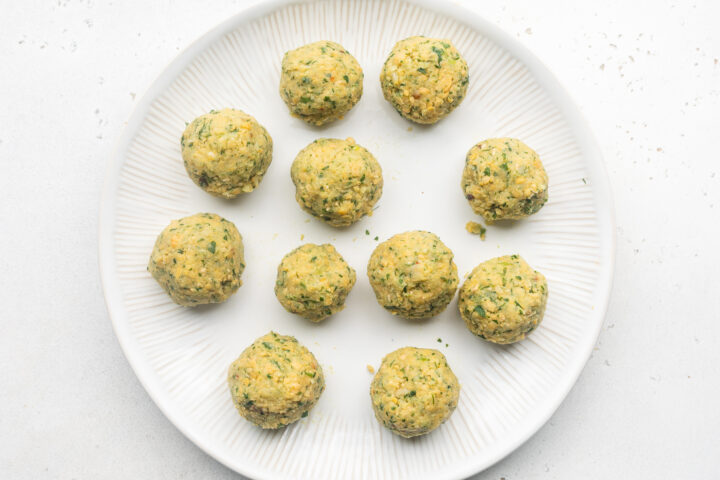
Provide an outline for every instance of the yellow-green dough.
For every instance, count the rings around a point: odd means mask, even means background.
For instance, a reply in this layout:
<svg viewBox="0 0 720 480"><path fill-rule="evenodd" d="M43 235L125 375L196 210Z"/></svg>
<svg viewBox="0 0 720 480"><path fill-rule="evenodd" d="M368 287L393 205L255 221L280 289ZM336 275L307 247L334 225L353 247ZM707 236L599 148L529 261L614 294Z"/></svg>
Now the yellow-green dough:
<svg viewBox="0 0 720 480"><path fill-rule="evenodd" d="M363 91L363 72L356 59L339 44L329 41L317 41L284 53L281 68L280 95L288 107L291 114L313 125L320 126L343 117L359 100Z"/></svg>
<svg viewBox="0 0 720 480"><path fill-rule="evenodd" d="M481 142L472 147L467 155L461 183L463 191L474 212L482 216L489 223L504 219L521 219L537 212L548 201L548 176L537 153L521 141L513 138L493 138Z"/></svg>
<svg viewBox="0 0 720 480"><path fill-rule="evenodd" d="M460 386L456 377L450 368L444 355L436 350L411 347L404 347L389 354L385 357L372 382L370 392L373 407L377 420L394 433L407 438L427 434L438 427L449 418L457 406L460 390Z"/></svg>
<svg viewBox="0 0 720 480"><path fill-rule="evenodd" d="M254 341L229 367L228 376L228 383L233 402L241 416L263 429L276 429L294 422L307 415L317 402L325 386L323 371L313 354L293 337L270 332Z"/></svg>
<svg viewBox="0 0 720 480"><path fill-rule="evenodd" d="M243 253L242 237L233 223L215 214L209 213L200 213L173 221L157 237L147 268L154 278L177 304L187 306L225 302L241 285L241 275L245 267Z"/></svg>
<svg viewBox="0 0 720 480"><path fill-rule="evenodd" d="M465 97L469 80L468 65L457 50L449 40L414 36L397 42L390 53L383 66L380 77L381 86L384 96L404 118L421 124L432 124L445 117L457 107Z"/></svg>
<svg viewBox="0 0 720 480"><path fill-rule="evenodd" d="M518 255L509 255L491 259L475 267L460 289L458 306L462 317L471 332L493 343L508 344L522 340L540 324L545 312L548 294L547 281L541 273L534 270Z"/></svg>
<svg viewBox="0 0 720 480"><path fill-rule="evenodd" d="M311 321L318 322L343 309L345 300L356 281L356 273L331 244L318 245L309 243L297 248L285 256L278 268L275 289L275 293L279 301L286 310L299 315Z"/></svg>
<svg viewBox="0 0 720 480"><path fill-rule="evenodd" d="M435 234L423 231L411 231L395 235L375 248L368 263L367 273L378 303L393 314L410 319L418 319L429 318L442 312L453 298L459 281L456 266L453 260L453 253Z"/></svg>
<svg viewBox="0 0 720 480"><path fill-rule="evenodd" d="M214 111L196 118L187 126L181 137L182 156L186 170L193 182L212 195L229 199L234 198L241 194L253 191L259 184L271 163L273 144L269 133L253 117L239 110L227 108L219 111Z"/></svg>
<svg viewBox="0 0 720 480"><path fill-rule="evenodd" d="M334 227L346 227L356 222L365 215L371 215L375 204L382 194L383 184L382 170L378 162L370 152L349 138L345 140L322 138L315 141L299 152L291 167L291 177L296 189L296 200L304 210Z"/></svg>

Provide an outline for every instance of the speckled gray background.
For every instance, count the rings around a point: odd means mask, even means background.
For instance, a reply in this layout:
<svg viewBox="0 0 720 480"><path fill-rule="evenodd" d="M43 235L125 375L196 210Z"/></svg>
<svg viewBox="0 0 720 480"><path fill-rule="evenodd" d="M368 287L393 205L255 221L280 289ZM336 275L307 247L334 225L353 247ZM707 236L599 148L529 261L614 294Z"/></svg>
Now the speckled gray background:
<svg viewBox="0 0 720 480"><path fill-rule="evenodd" d="M720 130L720 1L611 0L597 3L551 0L467 1L459 1L518 38L552 69L583 111L602 146L615 197L617 220L617 269L607 318L594 354L572 392L547 425L515 453L476 479L712 478L720 472L717 450L720 427L720 308L719 251L720 169L717 143ZM114 337L102 295L97 267L97 214L105 167L115 141L139 96L178 51L219 22L253 2L230 1L2 1L0 19L0 401L0 477L9 479L200 478L239 478L199 450L165 419L135 378Z"/></svg>

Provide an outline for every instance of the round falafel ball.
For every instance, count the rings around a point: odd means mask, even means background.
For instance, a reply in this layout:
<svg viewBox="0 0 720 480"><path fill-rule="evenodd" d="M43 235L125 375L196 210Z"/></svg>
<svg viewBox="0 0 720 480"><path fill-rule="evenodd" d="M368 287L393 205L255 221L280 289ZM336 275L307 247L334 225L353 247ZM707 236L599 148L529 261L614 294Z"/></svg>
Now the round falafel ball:
<svg viewBox="0 0 720 480"><path fill-rule="evenodd" d="M233 402L241 416L263 429L277 429L294 422L307 415L317 402L325 386L323 371L313 354L293 337L270 332L254 341L229 367L228 376L228 383Z"/></svg>
<svg viewBox="0 0 720 480"><path fill-rule="evenodd" d="M383 66L380 77L381 86L384 96L403 117L414 122L422 124L433 124L451 113L462 101L466 95L469 78L467 63L449 40L413 36L397 42L391 51Z"/></svg>
<svg viewBox="0 0 720 480"><path fill-rule="evenodd" d="M184 306L195 306L204 304L225 302L242 285L241 276L245 267L242 237L233 223L215 214L209 213L200 213L177 220L174 220L161 232L156 241L147 267L152 276L177 304Z"/></svg>
<svg viewBox="0 0 720 480"><path fill-rule="evenodd" d="M320 126L343 117L359 100L363 91L363 72L357 60L339 44L329 41L317 41L286 52L283 58L281 68L280 95L293 115L313 125Z"/></svg>
<svg viewBox="0 0 720 480"><path fill-rule="evenodd" d="M449 418L457 406L460 390L460 386L456 377L450 368L444 355L437 350L405 347L386 355L372 382L370 392L373 407L377 420L394 433L406 438L427 434L438 427Z"/></svg>
<svg viewBox="0 0 720 480"><path fill-rule="evenodd" d="M299 315L314 322L318 322L343 309L345 300L356 281L356 273L331 244L318 245L309 243L297 248L283 258L278 268L275 293L282 306L288 311Z"/></svg>
<svg viewBox="0 0 720 480"><path fill-rule="evenodd" d="M334 227L346 227L356 222L365 215L371 215L375 204L382 194L383 184L382 170L378 162L370 152L350 138L345 140L322 138L312 143L299 152L291 167L291 177L296 189L296 200L304 210Z"/></svg>
<svg viewBox="0 0 720 480"><path fill-rule="evenodd" d="M273 143L269 133L253 117L239 110L227 108L219 111L213 111L195 118L186 128L181 137L182 156L186 170L193 182L212 195L228 199L234 198L244 193L252 192L260 183L272 160Z"/></svg>
<svg viewBox="0 0 720 480"><path fill-rule="evenodd" d="M423 231L411 231L396 235L378 245L372 254L368 263L367 274L379 304L391 313L409 319L422 319L431 317L443 312L454 296L459 282L456 265L453 260L453 253L435 234Z"/></svg>
<svg viewBox="0 0 720 480"><path fill-rule="evenodd" d="M541 323L546 308L548 293L547 281L541 273L534 270L518 255L508 255L491 259L475 267L460 289L458 306L462 317L470 331L481 338L497 344L509 344L522 340Z"/></svg>
<svg viewBox="0 0 720 480"><path fill-rule="evenodd" d="M461 183L463 191L474 212L482 216L487 223L505 219L521 219L539 211L548 199L548 176L537 153L521 141L513 138L494 138L478 143L470 149L467 155Z"/></svg>

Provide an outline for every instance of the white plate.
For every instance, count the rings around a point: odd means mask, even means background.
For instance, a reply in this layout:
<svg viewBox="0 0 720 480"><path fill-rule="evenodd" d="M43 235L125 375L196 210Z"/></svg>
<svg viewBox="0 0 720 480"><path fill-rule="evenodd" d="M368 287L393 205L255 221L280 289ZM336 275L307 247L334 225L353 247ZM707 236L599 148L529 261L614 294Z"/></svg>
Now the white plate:
<svg viewBox="0 0 720 480"><path fill-rule="evenodd" d="M547 420L575 382L596 341L608 300L614 256L614 233L610 193L597 146L576 108L548 70L515 40L469 12L443 1L343 1L267 2L238 14L209 32L176 58L147 92L128 123L108 172L101 211L100 261L106 299L118 339L141 382L168 418L203 450L236 471L256 478L459 478L483 470L516 448ZM419 324L393 317L377 305L366 277L366 262L379 240L412 228L434 231L454 251L461 277L482 261L502 254L519 253L548 277L550 296L544 323L525 341L505 348L488 344L468 332L458 314L456 299L442 315ZM155 237L171 219L202 211L216 212L234 222L244 237L247 264L241 289L223 305L188 309L175 306L145 270ZM227 365L254 339L271 330L295 336L315 353L326 374L327 389L308 417L280 431L264 431L243 420L234 410L226 384ZM227 106L239 108L256 117L269 131L275 143L274 160L257 191L233 202L209 197L189 180L181 163L179 139L186 122L200 114ZM459 187L465 153L476 141L493 136L519 137L540 153L550 177L550 200L538 214L511 226L490 227L485 242L465 231L465 222L475 219ZM303 213L296 203L288 169L297 152L317 137L351 137L375 154L383 169L386 187L374 215L345 230L333 229ZM376 422L370 405L368 364L377 367L383 355L405 345L440 348L463 385L458 408L449 421L431 434L411 441L393 435ZM382 97L378 77L383 61L396 41L414 34L451 38L470 65L470 84L467 98L455 112L435 126L423 127L404 121ZM340 42L355 56L365 70L364 96L344 120L318 130L290 117L278 93L280 62L284 51L321 38ZM285 312L272 294L277 267L283 255L303 242L332 242L359 274L344 311L317 325Z"/></svg>

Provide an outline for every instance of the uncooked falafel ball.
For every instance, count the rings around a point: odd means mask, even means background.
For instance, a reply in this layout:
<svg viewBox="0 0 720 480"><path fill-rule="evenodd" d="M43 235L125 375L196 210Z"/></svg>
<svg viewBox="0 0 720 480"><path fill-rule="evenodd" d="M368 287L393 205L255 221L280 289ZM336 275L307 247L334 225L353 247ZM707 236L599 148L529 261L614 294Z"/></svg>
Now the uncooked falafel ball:
<svg viewBox="0 0 720 480"><path fill-rule="evenodd" d="M546 308L548 293L547 281L541 273L534 270L518 255L508 255L491 259L475 267L460 289L458 306L462 317L471 332L493 343L504 344L514 343L523 339L541 323Z"/></svg>
<svg viewBox="0 0 720 480"><path fill-rule="evenodd" d="M288 311L299 315L311 321L318 322L343 309L345 300L355 283L356 273L331 244L317 245L308 243L297 248L285 256L278 268L275 293L282 306Z"/></svg>
<svg viewBox="0 0 720 480"><path fill-rule="evenodd" d="M280 94L293 116L300 118L308 123L319 126L343 117L361 99L363 88L363 72L356 59L339 44L329 41L317 41L284 53L281 69Z"/></svg>
<svg viewBox="0 0 720 480"><path fill-rule="evenodd" d="M307 415L317 402L325 386L322 369L313 354L293 337L270 332L254 341L229 367L228 376L228 383L233 402L241 416L260 427L266 429L276 429L294 422Z"/></svg>
<svg viewBox="0 0 720 480"><path fill-rule="evenodd" d="M148 264L148 270L160 285L177 304L185 306L194 306L204 304L225 302L241 285L241 275L245 267L243 253L242 237L233 223L215 214L209 213L201 213L172 221L158 236Z"/></svg>
<svg viewBox="0 0 720 480"><path fill-rule="evenodd" d="M436 350L411 347L404 347L389 354L385 357L372 382L370 392L373 407L377 420L394 433L407 438L426 434L437 428L449 418L457 406L460 390L460 386L456 377L450 368L444 355Z"/></svg>
<svg viewBox="0 0 720 480"><path fill-rule="evenodd" d="M369 279L379 304L395 315L411 319L429 318L442 312L453 298L459 281L456 266L453 260L453 253L435 234L423 231L411 231L396 235L378 245L371 255L367 269Z"/></svg>
<svg viewBox="0 0 720 480"><path fill-rule="evenodd" d="M513 138L496 138L483 141L472 147L467 155L461 183L463 191L474 212L482 216L489 223L504 219L521 219L539 211L548 200L548 176L537 153L521 141Z"/></svg>
<svg viewBox="0 0 720 480"><path fill-rule="evenodd" d="M227 108L219 111L214 111L196 118L187 126L181 137L182 156L186 170L192 181L207 192L215 196L231 199L241 194L253 191L261 181L271 162L273 144L270 135L253 117L241 111Z"/></svg>
<svg viewBox="0 0 720 480"><path fill-rule="evenodd" d="M304 210L335 227L346 227L356 222L365 215L371 215L373 207L382 194L383 183L382 170L378 162L370 152L349 138L345 140L321 138L315 141L299 152L291 167L291 177L296 189L296 200Z"/></svg>
<svg viewBox="0 0 720 480"><path fill-rule="evenodd" d="M380 75L381 86L384 96L404 118L422 124L432 124L445 117L461 103L465 96L469 80L468 65L449 40L429 38L421 36L413 36L397 42L385 62Z"/></svg>

